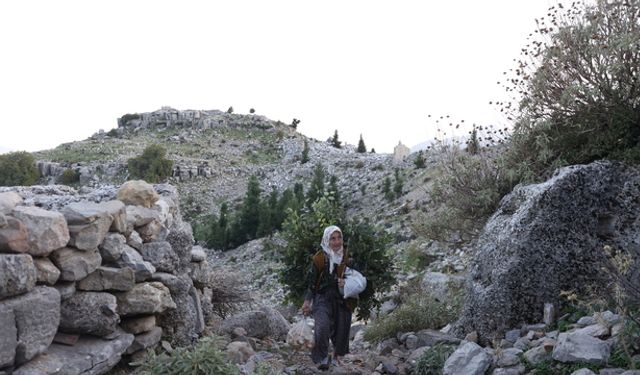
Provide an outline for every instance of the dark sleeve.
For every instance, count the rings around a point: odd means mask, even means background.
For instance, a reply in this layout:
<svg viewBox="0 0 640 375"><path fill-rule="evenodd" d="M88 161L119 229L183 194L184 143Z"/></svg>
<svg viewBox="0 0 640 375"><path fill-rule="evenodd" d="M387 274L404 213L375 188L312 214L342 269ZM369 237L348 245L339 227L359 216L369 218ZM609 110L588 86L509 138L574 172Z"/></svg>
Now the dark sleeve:
<svg viewBox="0 0 640 375"><path fill-rule="evenodd" d="M305 293L304 300L307 301L312 300L315 294L315 283L317 279L318 275L316 268L313 263L313 258L307 272L306 279L307 285L307 289Z"/></svg>

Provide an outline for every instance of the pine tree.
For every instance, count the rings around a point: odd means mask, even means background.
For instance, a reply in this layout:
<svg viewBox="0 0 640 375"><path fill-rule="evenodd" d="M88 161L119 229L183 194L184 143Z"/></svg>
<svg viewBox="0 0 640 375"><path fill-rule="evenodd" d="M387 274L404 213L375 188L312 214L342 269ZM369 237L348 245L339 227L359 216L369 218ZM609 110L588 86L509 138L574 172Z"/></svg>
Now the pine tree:
<svg viewBox="0 0 640 375"><path fill-rule="evenodd" d="M309 147L308 142L305 138L304 143L304 147L302 153L301 160L301 164L304 164L308 162L309 160Z"/></svg>
<svg viewBox="0 0 640 375"><path fill-rule="evenodd" d="M382 191L386 199L390 202L394 199L394 195L391 191L391 180L388 175L383 181L383 186Z"/></svg>
<svg viewBox="0 0 640 375"><path fill-rule="evenodd" d="M479 140L478 138L477 129L474 124L474 126L472 132L471 131L471 136L467 142L467 152L473 155L477 154L479 152L480 148Z"/></svg>
<svg viewBox="0 0 640 375"><path fill-rule="evenodd" d="M244 239L243 242L256 238L260 217L260 211L261 201L260 197L261 193L260 185L256 175L252 175L249 180L246 194L242 204L239 221L241 226L240 239Z"/></svg>
<svg viewBox="0 0 640 375"><path fill-rule="evenodd" d="M336 129L332 138L331 143L335 148L341 148L341 141L338 140L338 133L337 129Z"/></svg>
<svg viewBox="0 0 640 375"><path fill-rule="evenodd" d="M403 187L403 180L401 176L400 175L400 171L396 167L395 172L395 177L394 192L396 196L396 198L398 198L402 195Z"/></svg>
<svg viewBox="0 0 640 375"><path fill-rule="evenodd" d="M335 203L339 206L341 206L341 197L339 189L337 185L337 178L335 175L331 175L329 185L328 191L331 195L333 198Z"/></svg>
<svg viewBox="0 0 640 375"><path fill-rule="evenodd" d="M362 134L360 134L360 137L357 149L358 154L359 153L366 153L367 151L365 144L363 140Z"/></svg>
<svg viewBox="0 0 640 375"><path fill-rule="evenodd" d="M414 163L417 169L421 169L426 167L426 160L423 154L423 152L421 149L417 154L415 160L414 158Z"/></svg>
<svg viewBox="0 0 640 375"><path fill-rule="evenodd" d="M325 172L324 168L322 164L318 163L314 168L314 176L307 194L306 198L307 206L309 206L317 200L324 195L325 189Z"/></svg>

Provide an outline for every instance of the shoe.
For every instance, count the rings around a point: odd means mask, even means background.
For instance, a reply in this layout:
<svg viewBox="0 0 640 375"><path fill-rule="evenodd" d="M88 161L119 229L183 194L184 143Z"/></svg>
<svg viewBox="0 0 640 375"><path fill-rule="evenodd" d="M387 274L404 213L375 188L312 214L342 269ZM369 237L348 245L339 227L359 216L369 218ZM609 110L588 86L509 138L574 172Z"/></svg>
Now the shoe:
<svg viewBox="0 0 640 375"><path fill-rule="evenodd" d="M318 365L318 369L324 371L328 370L332 361L330 354L329 356L322 360L322 362Z"/></svg>

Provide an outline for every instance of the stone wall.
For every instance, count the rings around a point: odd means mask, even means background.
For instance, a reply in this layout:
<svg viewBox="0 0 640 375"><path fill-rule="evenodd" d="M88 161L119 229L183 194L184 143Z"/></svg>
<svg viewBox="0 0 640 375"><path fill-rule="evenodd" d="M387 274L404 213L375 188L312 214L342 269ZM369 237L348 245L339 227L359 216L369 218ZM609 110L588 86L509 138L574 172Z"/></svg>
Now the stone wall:
<svg viewBox="0 0 640 375"><path fill-rule="evenodd" d="M0 189L0 312L0 373L27 374L57 374L64 364L64 374L103 374L125 357L134 362L146 353L146 349L159 343L161 336L170 337L173 344L184 345L196 340L204 328L201 298L206 292L209 268L201 250L194 250L191 228L181 220L176 190L168 185L152 186L142 181L129 181L117 189L113 187L83 195L67 188L61 189L42 187Z"/></svg>

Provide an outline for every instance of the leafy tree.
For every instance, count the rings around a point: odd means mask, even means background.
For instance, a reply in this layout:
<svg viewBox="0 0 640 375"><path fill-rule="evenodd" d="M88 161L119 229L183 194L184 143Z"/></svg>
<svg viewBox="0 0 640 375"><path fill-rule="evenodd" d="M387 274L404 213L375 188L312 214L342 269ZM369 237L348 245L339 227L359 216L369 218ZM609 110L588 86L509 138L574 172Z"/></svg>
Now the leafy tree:
<svg viewBox="0 0 640 375"><path fill-rule="evenodd" d="M80 177L79 173L75 170L71 168L66 168L63 172L58 178L58 182L65 185L70 185L79 182Z"/></svg>
<svg viewBox="0 0 640 375"><path fill-rule="evenodd" d="M132 178L142 179L150 183L156 183L164 180L172 174L173 161L166 159L166 150L161 146L157 144L153 144L146 147L141 156L135 157L128 160L127 165Z"/></svg>
<svg viewBox="0 0 640 375"><path fill-rule="evenodd" d="M375 154L376 152L374 148L372 148L370 152L371 153Z"/></svg>
<svg viewBox="0 0 640 375"><path fill-rule="evenodd" d="M231 114L235 111L234 110L233 106L231 106L227 109L227 113L230 114Z"/></svg>
<svg viewBox="0 0 640 375"><path fill-rule="evenodd" d="M322 164L318 163L314 168L313 172L314 176L309 189L307 193L306 200L308 206L324 195L325 189L325 170Z"/></svg>
<svg viewBox="0 0 640 375"><path fill-rule="evenodd" d="M301 120L294 118L292 121L291 127L295 129L297 129L298 124L302 121Z"/></svg>
<svg viewBox="0 0 640 375"><path fill-rule="evenodd" d="M36 183L40 175L35 163L35 158L29 153L25 151L18 151L0 155L0 186L29 186Z"/></svg>
<svg viewBox="0 0 640 375"><path fill-rule="evenodd" d="M419 150L414 160L414 165L415 165L417 169L422 169L426 167L426 160L425 158L422 150Z"/></svg>
<svg viewBox="0 0 640 375"><path fill-rule="evenodd" d="M337 129L336 129L332 138L331 143L333 147L337 148L341 148L341 141L339 141L338 137L338 133Z"/></svg>
<svg viewBox="0 0 640 375"><path fill-rule="evenodd" d="M253 108L252 108L249 110L250 114L254 114L255 113L255 109Z"/></svg>
<svg viewBox="0 0 640 375"><path fill-rule="evenodd" d="M357 152L360 153L366 153L367 150L361 134L360 137L359 142L357 148Z"/></svg>
<svg viewBox="0 0 640 375"><path fill-rule="evenodd" d="M337 178L335 175L331 175L328 189L328 193L332 196L335 202L338 206L341 206L341 196L337 183Z"/></svg>
<svg viewBox="0 0 640 375"><path fill-rule="evenodd" d="M345 219L344 211L335 203L330 195L325 195L313 203L310 208L306 208L299 212L291 211L283 225L283 235L287 241L287 245L282 250L283 261L285 265L281 270L280 279L288 288L287 300L296 304L300 304L307 288L306 275L311 263L311 257L319 248L324 228L329 225L336 224L342 228L344 235L345 247L354 259L358 268L367 278L367 289L361 294L357 312L358 318L367 319L374 308L380 308L381 302L377 296L381 293L389 290L394 281L394 276L392 260L386 250L390 239L386 236L377 234L375 228L366 221L360 222Z"/></svg>
<svg viewBox="0 0 640 375"><path fill-rule="evenodd" d="M308 142L305 138L304 143L304 145L302 153L301 162L301 164L304 164L308 162L309 160L309 147Z"/></svg>

